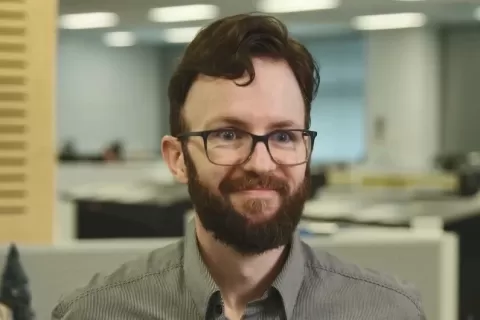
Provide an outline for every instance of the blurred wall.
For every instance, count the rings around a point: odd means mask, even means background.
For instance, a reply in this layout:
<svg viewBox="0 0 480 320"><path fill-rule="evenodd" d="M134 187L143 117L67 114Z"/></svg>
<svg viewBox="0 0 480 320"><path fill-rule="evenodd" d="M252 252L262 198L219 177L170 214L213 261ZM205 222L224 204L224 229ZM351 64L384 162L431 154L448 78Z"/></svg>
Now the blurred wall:
<svg viewBox="0 0 480 320"><path fill-rule="evenodd" d="M180 44L175 45L171 45L162 47L161 60L161 70L163 71L162 76L164 82L161 89L162 100L160 113L164 115L161 119L162 136L170 133L169 112L169 108L168 89L169 81L172 75L184 52L185 46Z"/></svg>
<svg viewBox="0 0 480 320"><path fill-rule="evenodd" d="M480 150L480 83L480 27L476 26L464 26L462 27L453 27L443 30L442 34L442 54L443 72L442 76L443 84L443 106L444 110L443 133L443 149L448 152L457 152L476 151Z"/></svg>
<svg viewBox="0 0 480 320"><path fill-rule="evenodd" d="M312 157L312 162L355 162L363 159L366 151L365 132L366 111L365 100L366 70L365 38L355 35L303 42L315 58L320 68L320 87L317 97L312 104L311 117L311 128L319 133L318 134Z"/></svg>
<svg viewBox="0 0 480 320"><path fill-rule="evenodd" d="M367 78L366 82L367 114L368 157L367 162L371 168L390 168L420 171L427 170L432 167L433 160L439 152L440 138L440 126L442 115L440 95L440 71L442 67L440 61L440 46L437 30L433 28L414 28L407 29L376 31L367 33Z"/></svg>
<svg viewBox="0 0 480 320"><path fill-rule="evenodd" d="M138 46L119 48L106 47L99 38L87 35L80 31L74 32L62 31L59 36L58 51L57 118L57 142L60 144L68 139L73 139L81 152L98 152L114 139L124 140L127 152L151 152L159 149L161 134L161 89L167 77L161 71L161 50L151 46Z"/></svg>

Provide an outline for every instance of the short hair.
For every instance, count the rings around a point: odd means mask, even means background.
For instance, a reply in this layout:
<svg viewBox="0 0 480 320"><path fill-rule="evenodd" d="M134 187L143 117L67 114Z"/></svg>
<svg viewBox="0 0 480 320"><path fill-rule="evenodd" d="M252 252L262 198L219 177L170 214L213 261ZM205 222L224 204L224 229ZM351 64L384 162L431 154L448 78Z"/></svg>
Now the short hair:
<svg viewBox="0 0 480 320"><path fill-rule="evenodd" d="M248 81L236 84L240 86L247 86L254 81L255 73L252 58L268 58L287 62L295 76L301 90L305 107L305 127L310 128L310 116L311 104L317 93L320 80L318 66L309 51L298 41L290 37L286 26L279 20L272 16L256 14L240 14L219 19L201 30L194 39L187 47L169 82L168 92L170 107L170 130L172 136L176 136L188 130L183 114L183 108L190 88L199 75L203 75L231 80L236 80L248 74Z"/></svg>

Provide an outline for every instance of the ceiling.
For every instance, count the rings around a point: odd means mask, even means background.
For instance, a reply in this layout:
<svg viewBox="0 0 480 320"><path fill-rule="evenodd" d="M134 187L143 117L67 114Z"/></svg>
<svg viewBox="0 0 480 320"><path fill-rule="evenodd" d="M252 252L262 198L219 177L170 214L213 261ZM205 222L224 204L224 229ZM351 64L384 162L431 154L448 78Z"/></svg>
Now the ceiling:
<svg viewBox="0 0 480 320"><path fill-rule="evenodd" d="M331 10L281 14L276 15L289 26L291 32L297 37L313 37L352 32L350 25L351 18L358 15L403 12L424 12L429 18L429 23L433 25L478 23L473 18L473 10L480 5L480 0L435 0L413 1L381 0L344 0L339 8ZM120 17L120 23L116 28L76 31L61 31L65 32L79 32L95 36L101 35L107 31L134 31L140 42L162 43L161 34L163 28L206 25L209 21L201 21L178 23L157 23L149 22L146 18L149 8L199 3L206 4L213 4L219 6L221 16L247 12L254 12L256 0L203 0L198 1L192 0L60 0L59 14L92 12L105 11L117 13Z"/></svg>

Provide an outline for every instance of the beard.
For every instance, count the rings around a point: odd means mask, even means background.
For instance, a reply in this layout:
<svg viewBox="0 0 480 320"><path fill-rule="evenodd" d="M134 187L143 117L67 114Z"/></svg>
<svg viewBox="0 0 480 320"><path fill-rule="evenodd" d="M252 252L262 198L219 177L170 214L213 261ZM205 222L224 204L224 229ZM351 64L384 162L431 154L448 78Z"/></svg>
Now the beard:
<svg viewBox="0 0 480 320"><path fill-rule="evenodd" d="M188 190L197 215L203 227L214 236L216 240L232 248L239 253L245 256L258 255L270 250L289 244L300 220L310 189L310 174L308 165L303 183L292 193L287 182L272 175L264 175L249 171L244 173L243 177L233 178L228 173L219 185L220 196L216 194L201 183L195 166L186 148L184 148L184 156L188 179ZM280 205L274 214L266 220L254 222L249 219L247 214L243 214L235 209L229 197L233 193L255 188L261 188L275 190L281 199ZM242 203L242 209L248 213L261 213L266 208L267 200L263 199L250 199Z"/></svg>

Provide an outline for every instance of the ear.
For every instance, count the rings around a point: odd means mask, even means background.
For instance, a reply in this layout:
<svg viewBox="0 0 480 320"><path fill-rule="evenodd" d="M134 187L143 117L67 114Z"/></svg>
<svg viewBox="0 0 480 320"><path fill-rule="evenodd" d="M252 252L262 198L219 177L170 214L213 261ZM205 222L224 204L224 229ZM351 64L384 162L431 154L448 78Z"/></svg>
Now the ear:
<svg viewBox="0 0 480 320"><path fill-rule="evenodd" d="M178 182L183 183L188 183L187 173L180 141L174 137L170 136L164 136L162 139L161 149L163 158L173 176L175 177Z"/></svg>

